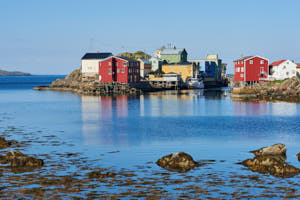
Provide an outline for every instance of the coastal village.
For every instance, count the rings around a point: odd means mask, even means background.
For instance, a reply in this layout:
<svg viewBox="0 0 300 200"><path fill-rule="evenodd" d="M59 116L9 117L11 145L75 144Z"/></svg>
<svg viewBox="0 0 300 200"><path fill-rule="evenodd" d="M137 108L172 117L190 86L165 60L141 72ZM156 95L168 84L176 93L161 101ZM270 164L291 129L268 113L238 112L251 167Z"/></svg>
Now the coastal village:
<svg viewBox="0 0 300 200"><path fill-rule="evenodd" d="M58 79L52 83L49 87L38 87L34 90L46 90L69 91L81 94L90 95L111 95L134 94L164 90L197 89L215 88L228 86L232 88L231 97L234 100L277 100L300 101L300 64L292 60L284 59L277 61L269 62L269 59L261 56L241 56L233 61L234 69L234 73L232 77L226 73L227 68L227 64L222 62L218 54L208 54L203 58L188 58L188 53L185 48L167 47L163 46L155 51L153 57L141 51L133 53L123 53L116 55L109 52L105 52L85 53L81 59L81 65L80 69L75 70L64 79Z"/></svg>
<svg viewBox="0 0 300 200"><path fill-rule="evenodd" d="M141 57L137 60L122 55L115 56L111 53L86 53L82 58L81 72L83 81L90 81L92 80L104 83L110 82L127 83L135 83L144 82L149 83L152 87L157 88L171 89L178 88L202 88L226 86L227 85L226 72L226 64L219 58L217 54L209 54L203 59L188 59L188 54L185 48L181 48L171 47L167 48L163 46L162 48L156 50L153 57L145 58L150 56Z"/></svg>
<svg viewBox="0 0 300 200"><path fill-rule="evenodd" d="M81 72L83 81L89 81L93 80L105 83L109 82L130 83L148 82L151 86L159 88L206 88L227 86L228 82L226 72L227 64L223 63L217 54L207 54L205 58L192 59L188 59L188 54L185 48L181 48L171 47L167 48L163 46L154 52L154 56L149 58L143 57L136 60L122 55L115 56L111 53L87 53L82 57ZM259 56L242 56L238 59L234 60L234 77L232 86L237 87L251 86L255 83L282 80L299 76L300 70L300 63L285 59L269 63L269 59ZM203 85L192 84L196 82L202 82Z"/></svg>

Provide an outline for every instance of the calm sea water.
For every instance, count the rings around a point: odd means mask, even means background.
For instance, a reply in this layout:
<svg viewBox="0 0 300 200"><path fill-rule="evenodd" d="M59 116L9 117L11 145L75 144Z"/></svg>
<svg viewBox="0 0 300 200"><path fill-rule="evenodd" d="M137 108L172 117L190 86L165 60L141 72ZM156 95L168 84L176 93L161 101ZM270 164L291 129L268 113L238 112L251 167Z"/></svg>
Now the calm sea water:
<svg viewBox="0 0 300 200"><path fill-rule="evenodd" d="M36 133L36 137L48 134L54 135L71 146L43 146L39 143L33 144L24 151L28 153L81 152L90 160L96 160L101 154L113 151L121 152L101 157L101 161L90 162L90 166L97 166L112 167L116 169L125 168L132 168L137 165L142 165L150 161L154 162L159 158L170 153L181 151L191 154L195 160L208 159L219 161L225 160L212 165L212 171L223 173L233 171L245 174L253 174L253 172L243 170L243 167L234 163L253 157L248 151L277 143L283 143L288 147L287 157L290 164L300 167L295 155L300 151L300 104L280 102L276 103L256 102L249 103L232 101L228 89L209 90L169 91L147 94L135 97L122 96L112 97L81 96L66 92L40 91L32 91L33 86L46 85L57 78L62 78L63 76L34 76L30 77L0 77L0 132L14 126L28 132ZM22 135L17 134L11 138L22 140ZM153 169L164 170L153 164ZM299 181L299 175L290 180ZM189 173L200 173L202 170L195 171Z"/></svg>

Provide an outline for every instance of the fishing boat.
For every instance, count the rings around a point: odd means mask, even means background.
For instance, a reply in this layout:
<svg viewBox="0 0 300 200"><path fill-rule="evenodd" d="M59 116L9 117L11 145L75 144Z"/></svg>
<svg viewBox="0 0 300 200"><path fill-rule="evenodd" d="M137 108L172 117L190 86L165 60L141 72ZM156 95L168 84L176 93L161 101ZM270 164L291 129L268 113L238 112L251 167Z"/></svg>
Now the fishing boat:
<svg viewBox="0 0 300 200"><path fill-rule="evenodd" d="M203 80L202 80L198 78L190 78L187 82L188 88L191 89L204 89L204 85Z"/></svg>

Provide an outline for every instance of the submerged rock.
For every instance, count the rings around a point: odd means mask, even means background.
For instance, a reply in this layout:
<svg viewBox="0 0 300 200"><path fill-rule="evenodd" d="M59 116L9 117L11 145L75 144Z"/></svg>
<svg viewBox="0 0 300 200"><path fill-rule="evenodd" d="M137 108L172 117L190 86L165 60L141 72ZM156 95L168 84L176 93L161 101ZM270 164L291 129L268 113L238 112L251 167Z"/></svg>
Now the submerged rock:
<svg viewBox="0 0 300 200"><path fill-rule="evenodd" d="M285 145L283 144L274 144L274 145L266 147L261 148L257 150L251 151L250 152L257 156L268 156L275 155L275 156L279 155L286 156L286 151L287 149Z"/></svg>
<svg viewBox="0 0 300 200"><path fill-rule="evenodd" d="M190 170L195 167L200 166L200 164L194 161L192 157L188 154L183 152L178 152L176 153L170 154L159 159L156 163L159 166L166 169L171 171L182 172L186 172Z"/></svg>
<svg viewBox="0 0 300 200"><path fill-rule="evenodd" d="M5 138L0 136L0 149L3 149L11 146L12 144L12 142L11 141L7 141Z"/></svg>
<svg viewBox="0 0 300 200"><path fill-rule="evenodd" d="M118 174L112 172L108 172L104 173L100 171L93 171L91 172L90 172L87 174L89 178L103 178L114 177Z"/></svg>
<svg viewBox="0 0 300 200"><path fill-rule="evenodd" d="M23 153L16 151L10 151L12 152L8 152L5 156L0 156L0 160L2 164L5 164L10 163L10 166L13 168L33 168L43 166L43 160L41 159L36 158L24 155Z"/></svg>
<svg viewBox="0 0 300 200"><path fill-rule="evenodd" d="M300 173L300 169L288 164L280 158L279 158L275 156L256 156L256 157L252 159L248 159L242 162L241 164L247 167L251 170L255 172L264 173L268 173L272 175L288 177L293 176Z"/></svg>

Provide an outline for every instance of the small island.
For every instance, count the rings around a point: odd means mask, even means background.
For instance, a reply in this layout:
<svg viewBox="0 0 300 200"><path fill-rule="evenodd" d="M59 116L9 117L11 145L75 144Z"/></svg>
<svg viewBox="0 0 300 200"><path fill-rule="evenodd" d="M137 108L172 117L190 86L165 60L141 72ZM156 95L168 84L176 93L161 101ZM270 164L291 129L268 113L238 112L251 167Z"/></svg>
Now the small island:
<svg viewBox="0 0 300 200"><path fill-rule="evenodd" d="M0 70L0 76L31 76L31 74L30 73L26 73L18 71L13 71L9 72L11 71Z"/></svg>

